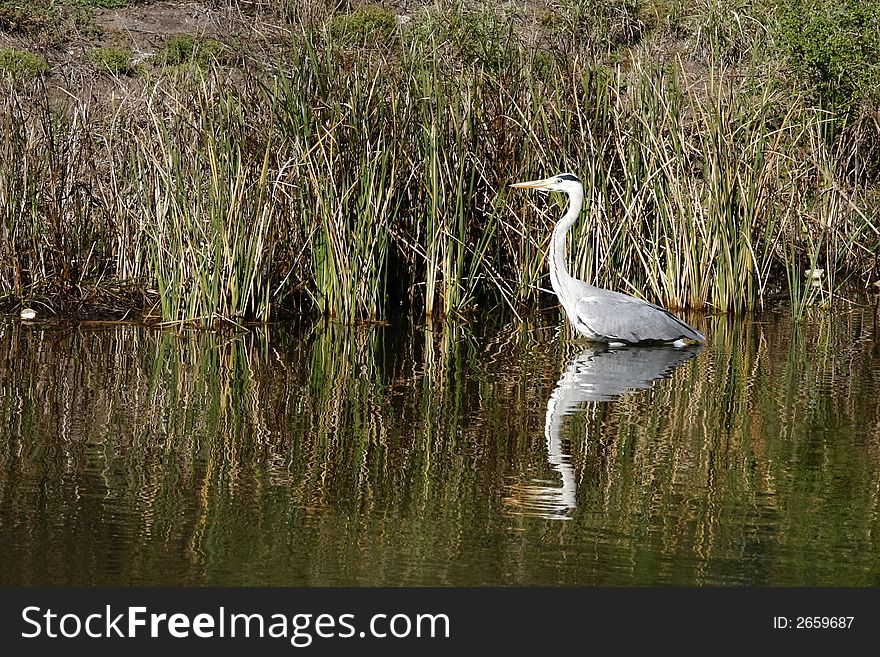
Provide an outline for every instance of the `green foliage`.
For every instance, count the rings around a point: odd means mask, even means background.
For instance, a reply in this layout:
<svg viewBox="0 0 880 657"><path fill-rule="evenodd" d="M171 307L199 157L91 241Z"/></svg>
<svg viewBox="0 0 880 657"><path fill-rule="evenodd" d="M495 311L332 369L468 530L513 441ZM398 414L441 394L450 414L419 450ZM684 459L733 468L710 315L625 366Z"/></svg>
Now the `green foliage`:
<svg viewBox="0 0 880 657"><path fill-rule="evenodd" d="M810 88L819 102L826 108L847 110L864 101L877 102L880 85L880 0L786 0L782 5L780 13L781 40L787 54L789 66Z"/></svg>
<svg viewBox="0 0 880 657"><path fill-rule="evenodd" d="M99 48L92 51L89 56L101 72L108 73L112 75L130 75L134 73L135 68L132 61L132 51L122 48Z"/></svg>
<svg viewBox="0 0 880 657"><path fill-rule="evenodd" d="M333 17L329 22L330 34L334 41L346 47L369 46L383 46L397 42L398 27L397 18L392 12L377 4L367 4L359 7L349 14L343 14Z"/></svg>
<svg viewBox="0 0 880 657"><path fill-rule="evenodd" d="M36 2L24 3L13 0L1 0L0 5L0 32L15 34L29 35L40 32L53 22L47 6L42 3Z"/></svg>
<svg viewBox="0 0 880 657"><path fill-rule="evenodd" d="M113 9L125 7L132 3L128 0L72 0L72 4L74 4L85 7L103 9Z"/></svg>
<svg viewBox="0 0 880 657"><path fill-rule="evenodd" d="M31 52L12 48L2 48L0 51L0 74L16 80L30 80L49 71L48 63L41 57Z"/></svg>
<svg viewBox="0 0 880 657"><path fill-rule="evenodd" d="M96 36L100 31L96 23L93 8L80 3L75 0L35 0L31 2L23 2L16 0L0 0L0 32L16 36L25 36L48 48L61 48L72 41Z"/></svg>
<svg viewBox="0 0 880 657"><path fill-rule="evenodd" d="M218 40L211 38L200 38L190 35L170 37L161 51L157 53L155 61L160 67L177 67L193 65L205 70L212 62L223 62L228 53L228 49Z"/></svg>
<svg viewBox="0 0 880 657"><path fill-rule="evenodd" d="M278 204L267 202L272 182L269 178L271 143L267 140L255 150L250 148L248 117L254 114L234 95L212 95L203 87L191 98L192 114L184 115L175 107L164 103L151 113L151 140L139 143L134 168L156 172L148 197L165 199L164 203L146 206L152 228L146 243L147 259L159 292L159 315L164 322L187 321L209 326L245 318L270 319L274 240L271 230Z"/></svg>

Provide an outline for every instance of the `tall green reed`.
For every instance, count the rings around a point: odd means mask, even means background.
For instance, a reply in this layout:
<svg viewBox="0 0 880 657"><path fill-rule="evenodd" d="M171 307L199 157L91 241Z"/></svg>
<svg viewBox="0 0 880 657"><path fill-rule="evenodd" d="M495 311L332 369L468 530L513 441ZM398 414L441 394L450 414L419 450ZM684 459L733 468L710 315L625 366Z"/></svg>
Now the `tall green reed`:
<svg viewBox="0 0 880 657"><path fill-rule="evenodd" d="M271 310L272 224L277 208L272 199L274 182L269 171L272 142L269 138L252 152L244 152L248 135L245 116L247 110L238 97L212 94L204 80L195 91L199 122L192 124L160 105L151 109L152 133L138 145L144 168L152 173L151 196L144 199L149 205L143 210L152 213L152 240L149 246L149 259L159 292L159 303L162 321L171 322L183 319L206 325L255 317L268 320Z"/></svg>
<svg viewBox="0 0 880 657"><path fill-rule="evenodd" d="M852 178L842 146L827 147L818 110L780 87L772 71L744 61L755 45L729 53L718 30L704 45L712 55L705 69L679 58L652 61L650 48L636 45L611 59L601 47L571 57L517 31L513 20L456 7L435 9L398 28L388 44L338 42L322 21L294 21L286 58L271 70L186 67L148 82L133 82L131 94L109 108L74 100L67 113L56 113L47 96L11 89L0 120L0 201L4 212L2 294L19 300L40 288L47 299L77 292L84 298L110 280L135 283L156 303L154 317L165 322L187 321L206 325L272 318L278 309L322 313L346 323L383 318L400 309L434 318L502 304L515 310L548 302L545 258L551 229L565 202L510 194L507 183L571 169L585 182L587 208L569 240L573 272L593 282L673 306L743 313L789 291L796 309L804 269L826 268L828 296L838 293L842 282L870 278L877 224L866 177Z"/></svg>

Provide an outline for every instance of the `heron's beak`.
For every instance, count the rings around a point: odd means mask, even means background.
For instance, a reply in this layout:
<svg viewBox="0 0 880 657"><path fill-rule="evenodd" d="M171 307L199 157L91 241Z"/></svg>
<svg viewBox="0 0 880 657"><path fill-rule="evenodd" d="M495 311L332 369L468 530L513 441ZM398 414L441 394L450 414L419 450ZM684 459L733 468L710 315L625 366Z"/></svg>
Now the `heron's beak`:
<svg viewBox="0 0 880 657"><path fill-rule="evenodd" d="M525 182L511 184L510 186L518 188L539 189L548 189L551 179L543 179Z"/></svg>

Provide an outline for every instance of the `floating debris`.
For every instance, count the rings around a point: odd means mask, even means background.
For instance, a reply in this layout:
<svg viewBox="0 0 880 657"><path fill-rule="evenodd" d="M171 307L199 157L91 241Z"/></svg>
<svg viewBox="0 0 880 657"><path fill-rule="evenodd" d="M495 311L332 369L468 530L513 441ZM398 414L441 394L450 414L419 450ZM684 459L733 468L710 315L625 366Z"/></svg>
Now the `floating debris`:
<svg viewBox="0 0 880 657"><path fill-rule="evenodd" d="M812 287L816 288L821 286L821 280L824 275L825 270L821 268L817 268L813 269L807 269L804 273L807 278L811 279Z"/></svg>

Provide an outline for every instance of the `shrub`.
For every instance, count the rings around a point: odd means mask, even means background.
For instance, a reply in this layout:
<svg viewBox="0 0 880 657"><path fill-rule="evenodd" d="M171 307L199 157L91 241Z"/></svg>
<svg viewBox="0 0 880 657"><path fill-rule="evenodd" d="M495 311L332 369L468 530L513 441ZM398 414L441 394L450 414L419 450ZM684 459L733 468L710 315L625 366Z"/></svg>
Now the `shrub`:
<svg viewBox="0 0 880 657"><path fill-rule="evenodd" d="M822 106L829 109L849 110L863 101L877 102L880 82L880 0L788 0L781 6L780 21L781 40L786 52L790 69L808 85Z"/></svg>

